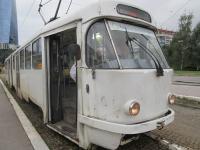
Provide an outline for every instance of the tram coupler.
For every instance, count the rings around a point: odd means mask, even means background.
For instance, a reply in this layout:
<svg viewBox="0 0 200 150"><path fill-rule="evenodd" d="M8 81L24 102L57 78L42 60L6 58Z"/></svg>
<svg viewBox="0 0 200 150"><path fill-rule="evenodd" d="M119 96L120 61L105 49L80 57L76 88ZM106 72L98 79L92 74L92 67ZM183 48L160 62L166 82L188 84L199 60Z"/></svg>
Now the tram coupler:
<svg viewBox="0 0 200 150"><path fill-rule="evenodd" d="M162 121L157 123L157 128L158 130L162 130L163 129L165 125L165 121Z"/></svg>

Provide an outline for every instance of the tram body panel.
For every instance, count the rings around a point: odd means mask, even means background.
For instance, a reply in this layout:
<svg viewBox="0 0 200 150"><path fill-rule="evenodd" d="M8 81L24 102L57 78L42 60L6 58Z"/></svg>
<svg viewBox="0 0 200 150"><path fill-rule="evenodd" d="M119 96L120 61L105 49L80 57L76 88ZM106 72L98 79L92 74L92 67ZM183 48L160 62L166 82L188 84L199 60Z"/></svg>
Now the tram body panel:
<svg viewBox="0 0 200 150"><path fill-rule="evenodd" d="M8 59L7 64L7 79L9 80L7 80L10 87L10 59Z"/></svg>
<svg viewBox="0 0 200 150"><path fill-rule="evenodd" d="M9 59L8 62L8 83L11 87L11 81L12 75L11 73L12 69L11 71L12 66L11 63L11 59Z"/></svg>
<svg viewBox="0 0 200 150"><path fill-rule="evenodd" d="M96 74L96 79L87 79L90 88L90 92L83 100L84 102L89 101L89 104L85 105L90 108L85 108L85 115L111 122L129 124L144 122L150 120L154 119L163 115L168 111L168 97L170 86L172 72L171 70L165 71L165 76L160 78L155 76L155 70L138 71L126 70L118 70L114 71L108 70L95 70ZM135 101L141 104L141 110L139 115L134 117L127 114L125 109L125 105L131 101ZM88 113L87 110L91 110Z"/></svg>
<svg viewBox="0 0 200 150"><path fill-rule="evenodd" d="M87 140L89 141L88 146L91 143L95 143L93 144L98 145L108 149L117 149L119 146L121 142L121 138L124 136L121 134L115 133L103 130L97 129L98 128L94 128L87 126L85 126L85 131L87 134Z"/></svg>
<svg viewBox="0 0 200 150"><path fill-rule="evenodd" d="M8 78L9 80L8 73L8 58L6 59L4 65L5 63L5 79L8 84Z"/></svg>
<svg viewBox="0 0 200 150"><path fill-rule="evenodd" d="M27 75L27 79L28 79L27 81L29 89L28 94L30 99L41 108L43 108L43 83L42 85L43 81L42 70L31 70L30 72L29 70L29 75Z"/></svg>
<svg viewBox="0 0 200 150"><path fill-rule="evenodd" d="M30 92L29 88L30 90L30 86L33 86L29 84L29 80L33 80L30 78L30 70L20 70L20 83L21 85L20 90L24 99L27 101L29 101Z"/></svg>
<svg viewBox="0 0 200 150"><path fill-rule="evenodd" d="M16 70L13 69L13 76L12 74L13 82L13 86L16 90Z"/></svg>
<svg viewBox="0 0 200 150"><path fill-rule="evenodd" d="M12 56L12 57L14 61L13 62L13 67L12 72L13 70L12 78L13 82L13 86L16 90L16 62L15 55Z"/></svg>
<svg viewBox="0 0 200 150"><path fill-rule="evenodd" d="M28 78L27 73L28 75L28 70L20 70L20 90L23 98L27 101L29 101L29 91Z"/></svg>
<svg viewBox="0 0 200 150"><path fill-rule="evenodd" d="M12 59L10 58L12 58L11 56L8 60L8 83L11 88L12 85Z"/></svg>
<svg viewBox="0 0 200 150"><path fill-rule="evenodd" d="M5 69L6 75L6 81L9 85L9 59L7 59L6 62L6 71Z"/></svg>

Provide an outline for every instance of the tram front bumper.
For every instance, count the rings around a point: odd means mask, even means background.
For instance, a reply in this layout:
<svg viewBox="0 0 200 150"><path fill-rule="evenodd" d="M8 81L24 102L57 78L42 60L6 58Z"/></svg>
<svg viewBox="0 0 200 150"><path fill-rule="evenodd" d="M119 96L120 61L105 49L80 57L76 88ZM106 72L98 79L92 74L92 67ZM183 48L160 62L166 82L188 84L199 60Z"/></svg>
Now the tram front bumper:
<svg viewBox="0 0 200 150"><path fill-rule="evenodd" d="M157 129L161 129L165 126L173 122L174 118L174 111L171 109L169 109L165 116L152 120L145 122L136 124L132 124L128 125L115 123L105 121L89 117L81 115L79 115L79 122L87 126L109 132L121 134L138 134L143 133Z"/></svg>

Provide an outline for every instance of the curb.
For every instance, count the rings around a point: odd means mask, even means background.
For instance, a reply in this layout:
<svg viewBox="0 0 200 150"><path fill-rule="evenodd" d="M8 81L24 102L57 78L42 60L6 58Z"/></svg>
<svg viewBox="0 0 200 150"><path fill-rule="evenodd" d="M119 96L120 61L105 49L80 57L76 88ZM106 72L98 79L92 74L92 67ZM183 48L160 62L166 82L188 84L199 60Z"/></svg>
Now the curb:
<svg viewBox="0 0 200 150"><path fill-rule="evenodd" d="M24 130L28 137L32 145L35 150L49 150L48 146L46 144L34 127L28 118L23 111L14 98L8 90L6 86L4 84L0 78L0 82L9 100L12 105L17 116L22 125L22 126L24 129Z"/></svg>
<svg viewBox="0 0 200 150"><path fill-rule="evenodd" d="M184 106L189 107L200 109L200 97L189 96L179 95L175 95L177 98L175 102L175 104Z"/></svg>
<svg viewBox="0 0 200 150"><path fill-rule="evenodd" d="M170 142L166 140L161 138L161 137L155 135L155 134L148 132L150 133L146 133L146 135L153 139L157 141L162 145L166 146L169 150L194 150L190 148L186 148L173 143L170 143Z"/></svg>

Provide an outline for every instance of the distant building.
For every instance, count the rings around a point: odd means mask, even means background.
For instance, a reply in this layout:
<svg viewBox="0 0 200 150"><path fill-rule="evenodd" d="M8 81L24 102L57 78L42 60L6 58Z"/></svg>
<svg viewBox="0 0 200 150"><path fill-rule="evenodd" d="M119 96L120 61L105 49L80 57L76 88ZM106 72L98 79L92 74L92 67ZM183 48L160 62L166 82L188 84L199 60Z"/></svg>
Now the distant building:
<svg viewBox="0 0 200 150"><path fill-rule="evenodd" d="M0 0L0 50L2 49L6 50L7 49L16 49L18 44L18 31L17 18L16 5L16 1L14 0Z"/></svg>
<svg viewBox="0 0 200 150"><path fill-rule="evenodd" d="M157 37L159 42L161 46L169 46L176 32L162 29L158 29L157 33Z"/></svg>

